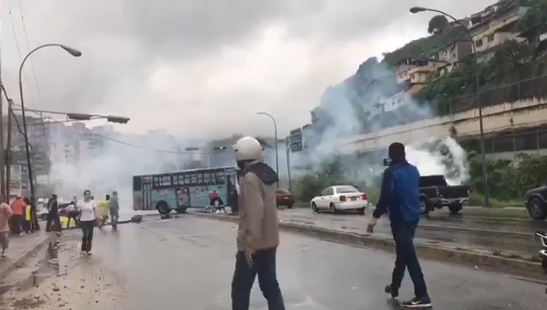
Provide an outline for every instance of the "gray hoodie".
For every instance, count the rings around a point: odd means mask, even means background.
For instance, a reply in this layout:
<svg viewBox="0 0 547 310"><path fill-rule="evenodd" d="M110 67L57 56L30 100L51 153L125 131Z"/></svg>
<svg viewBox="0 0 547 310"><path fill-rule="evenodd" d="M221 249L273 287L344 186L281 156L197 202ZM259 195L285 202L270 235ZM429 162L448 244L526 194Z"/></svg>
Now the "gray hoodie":
<svg viewBox="0 0 547 310"><path fill-rule="evenodd" d="M111 214L116 214L116 216L119 212L119 201L117 195L117 193L113 193L109 201L109 209Z"/></svg>

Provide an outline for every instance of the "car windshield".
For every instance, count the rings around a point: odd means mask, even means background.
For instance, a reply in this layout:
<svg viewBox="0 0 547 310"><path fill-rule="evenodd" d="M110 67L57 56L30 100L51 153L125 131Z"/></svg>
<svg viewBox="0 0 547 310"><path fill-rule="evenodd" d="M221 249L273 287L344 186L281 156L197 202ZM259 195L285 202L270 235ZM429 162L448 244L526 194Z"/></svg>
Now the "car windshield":
<svg viewBox="0 0 547 310"><path fill-rule="evenodd" d="M287 195L291 193L287 190L281 189L277 189L276 192L278 194L283 194Z"/></svg>
<svg viewBox="0 0 547 310"><path fill-rule="evenodd" d="M339 186L341 187L336 187L336 192L339 193L358 193L359 191L358 189L352 186Z"/></svg>

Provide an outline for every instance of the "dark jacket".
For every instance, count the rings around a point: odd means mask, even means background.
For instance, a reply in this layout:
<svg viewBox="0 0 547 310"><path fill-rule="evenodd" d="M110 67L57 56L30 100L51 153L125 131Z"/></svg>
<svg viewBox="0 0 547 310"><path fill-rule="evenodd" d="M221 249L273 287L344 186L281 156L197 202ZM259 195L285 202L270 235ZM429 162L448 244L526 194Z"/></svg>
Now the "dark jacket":
<svg viewBox="0 0 547 310"><path fill-rule="evenodd" d="M401 221L406 222L417 222L420 218L419 183L419 173L417 168L409 163L405 160L393 161L389 167L384 171L380 198L373 215L377 219L387 212L392 223Z"/></svg>

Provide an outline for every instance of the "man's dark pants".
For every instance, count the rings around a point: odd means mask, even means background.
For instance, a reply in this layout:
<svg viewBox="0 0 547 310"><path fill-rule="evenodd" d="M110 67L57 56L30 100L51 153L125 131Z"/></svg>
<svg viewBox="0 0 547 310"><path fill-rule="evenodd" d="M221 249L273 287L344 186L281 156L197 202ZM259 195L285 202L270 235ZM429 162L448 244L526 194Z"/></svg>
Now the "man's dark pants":
<svg viewBox="0 0 547 310"><path fill-rule="evenodd" d="M17 235L21 233L23 221L23 215L15 214L10 218L10 228L12 233Z"/></svg>
<svg viewBox="0 0 547 310"><path fill-rule="evenodd" d="M59 214L58 216L57 212L51 212L51 214L48 214L47 218L46 227L46 232L49 232L53 230L56 231L60 230L60 223Z"/></svg>
<svg viewBox="0 0 547 310"><path fill-rule="evenodd" d="M254 262L251 266L247 262L243 251L238 251L236 255L236 260L235 271L232 283L232 310L248 310L250 301L250 293L256 277L258 275L259 286L263 294L267 301L269 310L285 310L284 302L277 278L276 269L276 249L269 249L256 252L253 257Z"/></svg>
<svg viewBox="0 0 547 310"><path fill-rule="evenodd" d="M422 298L428 296L426 285L420 264L418 260L413 241L418 222L392 222L391 227L393 236L396 246L396 256L395 267L392 276L392 288L398 290L404 277L405 269L408 269L411 278L414 284L416 297Z"/></svg>

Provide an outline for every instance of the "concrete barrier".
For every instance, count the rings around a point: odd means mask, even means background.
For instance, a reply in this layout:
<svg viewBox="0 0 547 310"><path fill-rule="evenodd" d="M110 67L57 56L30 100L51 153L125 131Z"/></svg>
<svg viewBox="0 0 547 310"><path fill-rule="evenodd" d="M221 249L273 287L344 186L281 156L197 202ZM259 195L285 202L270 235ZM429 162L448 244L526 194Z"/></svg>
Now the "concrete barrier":
<svg viewBox="0 0 547 310"><path fill-rule="evenodd" d="M452 263L497 272L528 278L537 279L536 282L547 283L543 282L545 278L539 263L526 260L493 255L488 253L478 252L468 249L454 248L424 243L416 243L415 246L420 257L428 259L440 261L444 263ZM394 252L395 248L393 240L389 237L378 236L373 234L365 234L347 233L329 229L313 226L308 226L291 223L280 223L280 228L284 231L313 237L332 242L346 244L351 246L373 248L391 252ZM217 220L231 222L237 222L238 217L233 216L202 214L192 214L196 216ZM540 246L538 241L538 252Z"/></svg>

